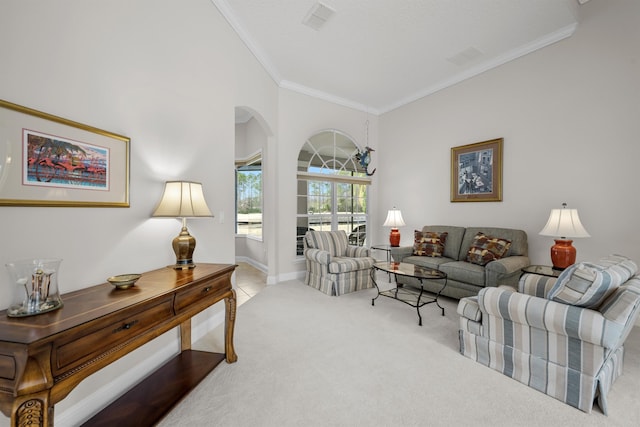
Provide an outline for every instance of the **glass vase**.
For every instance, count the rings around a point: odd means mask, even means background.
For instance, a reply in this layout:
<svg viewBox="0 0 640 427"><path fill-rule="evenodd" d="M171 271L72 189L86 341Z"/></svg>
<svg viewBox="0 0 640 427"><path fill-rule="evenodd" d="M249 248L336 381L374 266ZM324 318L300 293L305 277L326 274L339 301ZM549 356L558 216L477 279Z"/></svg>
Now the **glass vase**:
<svg viewBox="0 0 640 427"><path fill-rule="evenodd" d="M62 259L30 259L10 263L6 265L11 277L13 300L7 311L7 317L22 317L35 315L55 310L62 307L62 301L60 297L57 283L59 266Z"/></svg>

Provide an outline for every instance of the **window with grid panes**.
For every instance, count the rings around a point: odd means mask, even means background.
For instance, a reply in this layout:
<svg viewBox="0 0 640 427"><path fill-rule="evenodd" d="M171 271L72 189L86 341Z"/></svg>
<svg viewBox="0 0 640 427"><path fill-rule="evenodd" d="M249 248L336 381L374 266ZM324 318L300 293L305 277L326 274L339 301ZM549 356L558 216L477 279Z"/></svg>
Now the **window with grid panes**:
<svg viewBox="0 0 640 427"><path fill-rule="evenodd" d="M298 257L303 255L303 238L307 230L323 230L327 231L344 230L348 237L349 243L355 245L366 245L366 231L368 216L368 187L370 179L360 165L356 156L359 150L353 140L343 133L335 130L327 130L310 137L302 147L298 159L296 249Z"/></svg>

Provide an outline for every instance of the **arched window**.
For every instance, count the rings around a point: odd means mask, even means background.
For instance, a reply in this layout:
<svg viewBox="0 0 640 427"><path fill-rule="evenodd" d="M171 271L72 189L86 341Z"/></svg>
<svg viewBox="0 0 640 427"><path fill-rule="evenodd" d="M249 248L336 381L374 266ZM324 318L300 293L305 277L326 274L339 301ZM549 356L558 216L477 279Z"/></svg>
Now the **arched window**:
<svg viewBox="0 0 640 427"><path fill-rule="evenodd" d="M359 150L354 141L345 134L335 130L327 130L314 135L305 142L298 156L297 215L297 255L303 255L302 239L307 230L345 230L349 238L349 244L364 245L366 241L366 227L368 216L368 203L367 190L371 180L360 165L357 157Z"/></svg>

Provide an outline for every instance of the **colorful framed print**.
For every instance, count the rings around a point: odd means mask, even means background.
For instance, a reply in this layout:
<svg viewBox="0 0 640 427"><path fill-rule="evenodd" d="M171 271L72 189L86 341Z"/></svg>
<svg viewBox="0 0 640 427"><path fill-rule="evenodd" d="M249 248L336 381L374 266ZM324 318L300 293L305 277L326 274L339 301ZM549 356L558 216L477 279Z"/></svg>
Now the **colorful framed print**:
<svg viewBox="0 0 640 427"><path fill-rule="evenodd" d="M0 205L28 206L129 207L130 139L126 137L75 122L5 101L0 100Z"/></svg>

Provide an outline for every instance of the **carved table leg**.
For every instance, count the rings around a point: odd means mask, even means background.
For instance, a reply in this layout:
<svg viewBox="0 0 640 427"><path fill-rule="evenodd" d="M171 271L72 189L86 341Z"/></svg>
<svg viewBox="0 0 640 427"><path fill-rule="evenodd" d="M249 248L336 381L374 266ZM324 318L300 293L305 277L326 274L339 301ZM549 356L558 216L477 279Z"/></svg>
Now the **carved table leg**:
<svg viewBox="0 0 640 427"><path fill-rule="evenodd" d="M232 289L229 296L225 298L225 310L226 314L225 325L225 354L227 363L233 363L237 361L237 355L236 355L233 343L233 337L236 314L236 292Z"/></svg>
<svg viewBox="0 0 640 427"><path fill-rule="evenodd" d="M53 427L54 414L54 410L53 406L49 404L49 390L42 392L16 398L13 405L14 409L11 418L11 425L22 427Z"/></svg>

